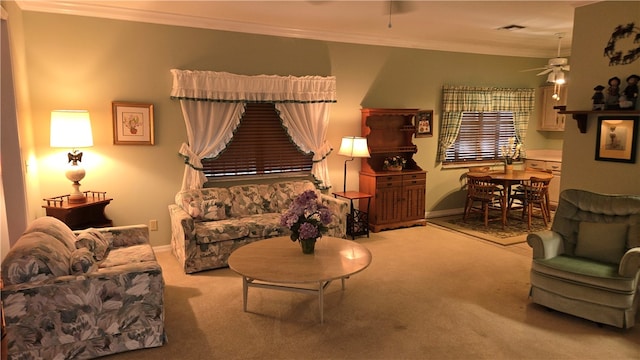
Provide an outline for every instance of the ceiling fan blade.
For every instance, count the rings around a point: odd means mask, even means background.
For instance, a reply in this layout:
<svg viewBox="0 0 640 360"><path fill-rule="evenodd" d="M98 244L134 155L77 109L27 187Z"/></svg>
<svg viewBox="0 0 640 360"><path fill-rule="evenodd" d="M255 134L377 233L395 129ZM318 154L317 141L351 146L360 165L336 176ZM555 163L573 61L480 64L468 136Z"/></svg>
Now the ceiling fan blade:
<svg viewBox="0 0 640 360"><path fill-rule="evenodd" d="M541 70L548 69L547 67L541 67L537 68L533 68L524 70L520 70L520 72L524 72L535 71Z"/></svg>
<svg viewBox="0 0 640 360"><path fill-rule="evenodd" d="M547 69L543 71L535 75L539 76L547 74L553 71L553 69Z"/></svg>

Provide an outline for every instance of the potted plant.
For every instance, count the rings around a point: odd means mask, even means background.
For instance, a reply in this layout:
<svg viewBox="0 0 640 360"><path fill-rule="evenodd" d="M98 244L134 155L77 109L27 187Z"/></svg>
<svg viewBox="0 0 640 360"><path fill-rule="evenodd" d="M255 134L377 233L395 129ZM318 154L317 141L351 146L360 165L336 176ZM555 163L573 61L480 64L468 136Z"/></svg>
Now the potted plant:
<svg viewBox="0 0 640 360"><path fill-rule="evenodd" d="M290 237L292 241L299 241L302 248L303 253L310 254L314 252L316 240L322 236L328 229L327 225L331 224L332 218L332 213L330 209L318 201L318 196L316 192L312 190L306 190L294 199L289 208L281 217L280 222L281 226L285 226L291 230L291 235Z"/></svg>
<svg viewBox="0 0 640 360"><path fill-rule="evenodd" d="M384 163L384 168L385 170L394 171L401 171L405 166L407 161L401 156L398 155L394 156L385 158Z"/></svg>

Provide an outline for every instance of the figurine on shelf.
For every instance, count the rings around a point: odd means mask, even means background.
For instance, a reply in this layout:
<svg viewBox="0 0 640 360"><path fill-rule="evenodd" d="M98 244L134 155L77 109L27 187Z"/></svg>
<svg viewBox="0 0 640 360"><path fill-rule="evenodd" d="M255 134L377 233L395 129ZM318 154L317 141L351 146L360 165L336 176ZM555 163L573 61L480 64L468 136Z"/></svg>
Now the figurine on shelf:
<svg viewBox="0 0 640 360"><path fill-rule="evenodd" d="M621 80L617 77L613 77L608 80L609 86L606 93L606 109L619 109L619 87Z"/></svg>
<svg viewBox="0 0 640 360"><path fill-rule="evenodd" d="M605 108L605 97L602 91L606 88L605 87L601 85L597 85L599 86L594 87L595 92L593 96L592 97L593 103L592 110L604 110Z"/></svg>
<svg viewBox="0 0 640 360"><path fill-rule="evenodd" d="M623 92L624 102L621 95L620 106L621 108L631 110L635 109L635 107L638 97L638 81L640 80L640 76L633 74L635 75L631 75L626 79L627 85Z"/></svg>

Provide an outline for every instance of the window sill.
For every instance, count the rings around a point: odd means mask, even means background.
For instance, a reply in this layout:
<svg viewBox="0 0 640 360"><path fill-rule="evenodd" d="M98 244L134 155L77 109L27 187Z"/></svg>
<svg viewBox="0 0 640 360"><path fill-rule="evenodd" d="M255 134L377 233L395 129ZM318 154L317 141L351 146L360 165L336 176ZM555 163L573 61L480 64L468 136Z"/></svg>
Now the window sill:
<svg viewBox="0 0 640 360"><path fill-rule="evenodd" d="M490 161L488 162L483 162L465 163L447 164L443 164L441 169L457 169L474 167L483 166L489 166L493 170L499 170L504 168L504 162L498 161ZM512 165L521 165L525 163L522 161L514 161Z"/></svg>

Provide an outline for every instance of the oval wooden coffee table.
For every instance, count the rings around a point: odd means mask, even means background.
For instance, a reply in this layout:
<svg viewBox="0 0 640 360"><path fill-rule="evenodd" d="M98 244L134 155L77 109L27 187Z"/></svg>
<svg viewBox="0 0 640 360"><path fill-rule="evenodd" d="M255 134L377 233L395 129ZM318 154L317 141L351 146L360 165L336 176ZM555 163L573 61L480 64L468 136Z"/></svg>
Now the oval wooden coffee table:
<svg viewBox="0 0 640 360"><path fill-rule="evenodd" d="M292 242L289 237L279 237L262 240L249 244L237 249L229 256L228 263L230 268L243 277L243 310L247 312L247 303L248 287L254 287L317 294L319 300L320 322L323 323L323 304L324 290L333 280L341 279L343 291L345 287L345 279L367 268L371 262L372 256L367 248L353 241L324 236L317 241L314 254L303 254L299 244ZM315 286L301 287L306 284Z"/></svg>

